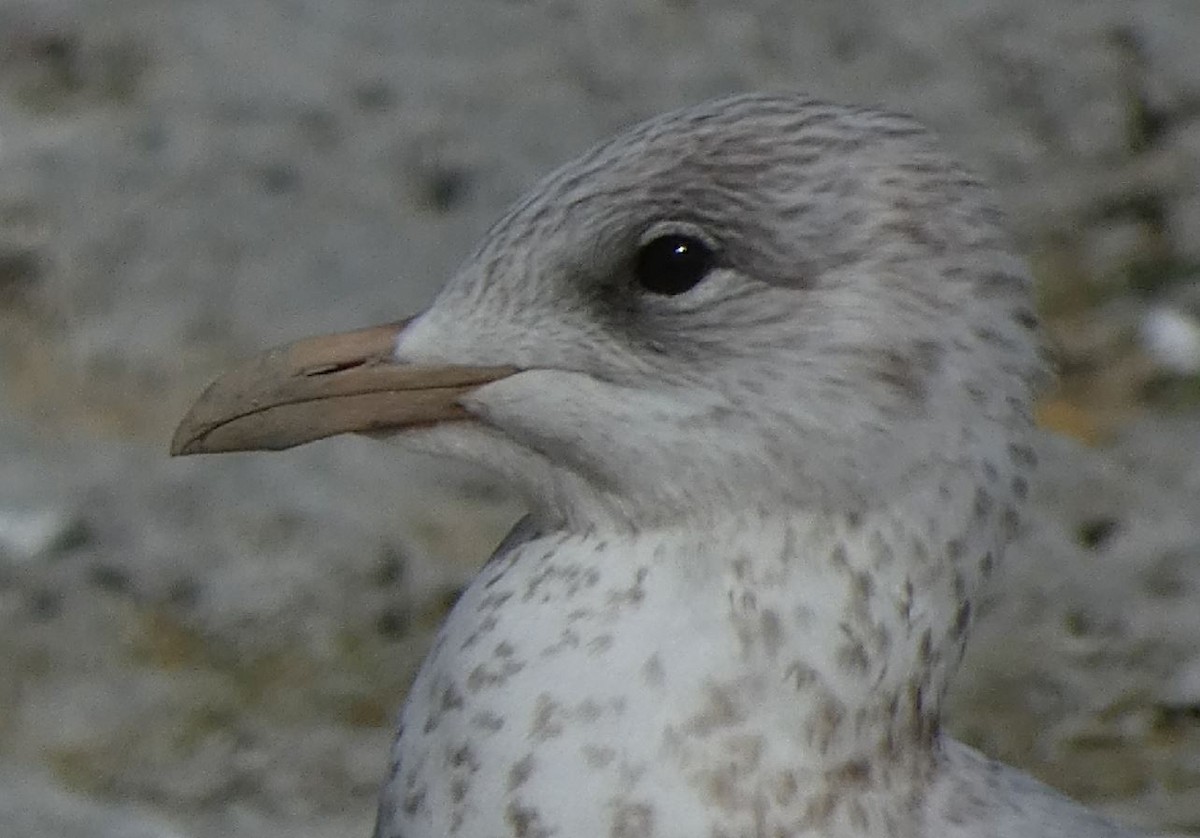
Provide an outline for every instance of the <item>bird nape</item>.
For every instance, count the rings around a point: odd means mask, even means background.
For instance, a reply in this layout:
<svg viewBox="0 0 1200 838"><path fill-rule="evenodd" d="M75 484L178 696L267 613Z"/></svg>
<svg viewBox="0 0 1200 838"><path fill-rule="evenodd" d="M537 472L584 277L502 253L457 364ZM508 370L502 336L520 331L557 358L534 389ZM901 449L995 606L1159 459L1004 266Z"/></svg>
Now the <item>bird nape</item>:
<svg viewBox="0 0 1200 838"><path fill-rule="evenodd" d="M413 449L461 458L497 471L528 500L530 515L483 568L444 622L408 695L380 802L378 838L442 836L851 836L883 838L1113 838L1130 834L1026 776L956 743L939 729L942 700L966 642L974 602L1013 535L1032 470L1030 402L1043 371L1026 268L1014 253L986 189L907 116L785 95L741 95L674 112L641 124L550 174L496 224L427 311L403 323L305 341L269 353L213 383L178 428L173 453L278 449L349 431L387 436Z"/></svg>

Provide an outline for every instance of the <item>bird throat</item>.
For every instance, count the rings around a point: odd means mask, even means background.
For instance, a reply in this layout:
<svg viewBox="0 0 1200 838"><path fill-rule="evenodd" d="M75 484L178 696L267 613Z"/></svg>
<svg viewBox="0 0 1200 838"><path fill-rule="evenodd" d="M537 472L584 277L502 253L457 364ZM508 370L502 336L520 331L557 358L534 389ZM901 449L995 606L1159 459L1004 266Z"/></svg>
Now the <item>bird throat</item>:
<svg viewBox="0 0 1200 838"><path fill-rule="evenodd" d="M494 811L535 811L547 823L585 823L581 811L608 818L616 801L677 800L680 818L696 817L697 833L713 822L744 826L766 811L787 835L830 834L839 823L852 830L862 823L900 824L937 766L940 702L962 652L976 589L1003 545L996 527L985 525L997 512L964 487L941 485L934 499L909 493L903 506L859 514L735 513L700 528L673 527L632 534L548 534L516 546L489 562L455 607L414 686L402 720L392 798L410 803L414 814L446 812L448 826L482 816L481 800ZM466 777L421 768L449 754L469 765L474 810L456 808ZM556 777L578 776L595 795L568 805L555 798ZM444 787L405 786L433 775Z"/></svg>

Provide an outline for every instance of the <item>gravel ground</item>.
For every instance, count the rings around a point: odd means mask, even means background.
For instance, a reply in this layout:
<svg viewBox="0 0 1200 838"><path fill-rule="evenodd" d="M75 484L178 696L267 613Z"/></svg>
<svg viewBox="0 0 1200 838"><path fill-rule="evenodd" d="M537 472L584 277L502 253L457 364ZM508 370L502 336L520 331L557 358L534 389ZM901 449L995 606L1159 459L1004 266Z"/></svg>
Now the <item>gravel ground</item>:
<svg viewBox="0 0 1200 838"><path fill-rule="evenodd" d="M1193 324L1200 301L1200 65L1194 60L1200 13L1195 1L915 0L533 2L322 0L0 0L0 674L0 834L8 836L366 836L394 713L440 613L519 511L500 486L472 473L401 455L364 440L335 440L283 455L170 461L163 452L173 423L207 378L245 352L299 335L392 319L419 309L503 207L551 167L642 116L737 89L802 88L834 99L885 103L919 115L996 184L1036 275L1065 383L1047 403L1046 423L1094 446L1046 435L1036 510L983 617L954 697L950 727L976 744L1133 823L1200 835L1200 381L1139 344L1148 312L1168 309Z"/></svg>

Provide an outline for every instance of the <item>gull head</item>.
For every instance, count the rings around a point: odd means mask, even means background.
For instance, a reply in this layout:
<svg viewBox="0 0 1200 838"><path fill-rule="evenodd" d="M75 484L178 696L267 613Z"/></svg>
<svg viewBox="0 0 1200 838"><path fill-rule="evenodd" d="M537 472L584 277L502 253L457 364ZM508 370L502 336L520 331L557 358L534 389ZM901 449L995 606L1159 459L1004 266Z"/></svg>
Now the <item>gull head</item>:
<svg viewBox="0 0 1200 838"><path fill-rule="evenodd" d="M643 528L706 519L727 510L813 509L855 513L881 506L948 471L1020 475L1034 385L1041 369L1028 276L1003 231L1002 219L982 184L944 153L933 136L906 116L785 95L752 95L725 99L657 117L603 144L549 175L497 222L427 310L404 323L304 342L269 353L214 384L183 423L173 444L177 453L283 447L346 431L388 435L415 449L465 459L498 472L525 493L536 517L546 526Z"/></svg>

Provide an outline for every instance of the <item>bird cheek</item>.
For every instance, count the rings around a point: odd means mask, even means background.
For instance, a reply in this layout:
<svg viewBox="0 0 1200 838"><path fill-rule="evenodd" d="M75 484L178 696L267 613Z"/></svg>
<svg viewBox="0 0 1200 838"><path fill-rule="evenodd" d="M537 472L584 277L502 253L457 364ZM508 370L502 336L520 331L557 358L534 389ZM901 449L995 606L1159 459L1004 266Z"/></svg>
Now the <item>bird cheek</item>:
<svg viewBox="0 0 1200 838"><path fill-rule="evenodd" d="M465 395L460 402L467 411L482 422L504 432L515 439L539 444L540 449L548 440L570 436L578 421L576 404L567 394L570 389L563 380L572 374L546 370L529 370L482 386Z"/></svg>

